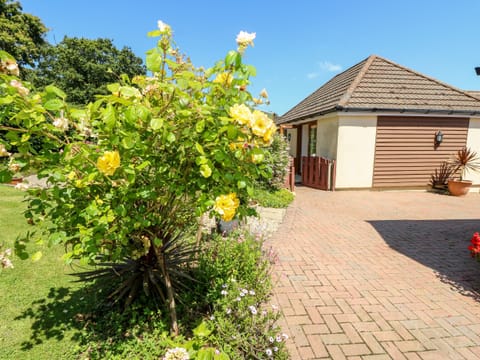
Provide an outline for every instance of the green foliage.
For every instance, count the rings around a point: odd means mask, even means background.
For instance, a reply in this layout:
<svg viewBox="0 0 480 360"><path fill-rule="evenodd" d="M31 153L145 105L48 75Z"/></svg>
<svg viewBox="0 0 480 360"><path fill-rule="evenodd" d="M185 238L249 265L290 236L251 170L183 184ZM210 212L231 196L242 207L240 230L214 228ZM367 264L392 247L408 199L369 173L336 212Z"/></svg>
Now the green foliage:
<svg viewBox="0 0 480 360"><path fill-rule="evenodd" d="M272 174L271 178L261 180L259 185L270 190L279 190L284 186L286 177L288 173L289 157L288 144L284 137L277 133L273 138L273 140L265 155L265 163L269 168Z"/></svg>
<svg viewBox="0 0 480 360"><path fill-rule="evenodd" d="M39 59L42 49L46 44L45 36L47 29L39 18L31 14L23 13L21 4L17 1L9 0L0 0L0 49L10 53L18 62L21 68L28 66L32 67Z"/></svg>
<svg viewBox="0 0 480 360"><path fill-rule="evenodd" d="M123 73L129 77L145 74L146 69L142 64L142 60L133 53L130 48L125 47L120 50L116 48L110 39L99 38L94 40L90 39L65 37L61 42L44 48L35 71L31 73L28 80L41 90L52 83L65 91L69 102L75 104L85 104L95 100L96 95L109 95L107 85L118 80Z"/></svg>
<svg viewBox="0 0 480 360"><path fill-rule="evenodd" d="M256 201L259 205L263 207L278 208L286 208L293 201L295 197L293 193L286 189L282 189L271 191L260 188L255 188L252 198L252 200Z"/></svg>
<svg viewBox="0 0 480 360"><path fill-rule="evenodd" d="M128 306L142 287L146 295L160 281L163 288L155 292L168 307L171 316L172 332L178 333L174 299L186 288L176 279L179 274L177 265L188 263L189 245L180 241L178 230L187 230L203 212L212 210L225 220L252 214L247 201L258 178L271 176L271 168L262 161L276 129L272 120L259 110L252 111L253 100L246 88L254 69L242 63L242 53L230 54L211 69L197 68L175 48L169 27L151 34L159 36L157 46L147 53L147 66L154 76L120 76L120 81L107 86L108 94L82 108L73 108L66 102L66 93L51 84L40 93L30 94L27 85L18 81L7 56L2 55L2 71L0 75L0 96L5 105L0 114L0 129L5 135L0 141L0 174L9 174L34 168L39 169L38 176L47 180L49 187L31 190L26 215L30 222L38 225L39 232L27 238L65 246L67 264L79 259L82 264L138 262L131 274L111 297L123 299ZM186 256L180 259L170 256L169 249ZM42 139L39 150L33 140L36 136ZM158 279L145 287L143 279ZM144 272L139 277L137 269Z"/></svg>

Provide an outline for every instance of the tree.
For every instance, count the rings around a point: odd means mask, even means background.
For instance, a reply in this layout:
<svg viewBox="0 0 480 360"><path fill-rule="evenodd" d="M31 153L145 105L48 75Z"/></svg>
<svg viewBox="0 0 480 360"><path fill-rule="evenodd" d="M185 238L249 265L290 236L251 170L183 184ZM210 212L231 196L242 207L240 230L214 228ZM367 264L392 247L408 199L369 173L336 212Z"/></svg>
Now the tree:
<svg viewBox="0 0 480 360"><path fill-rule="evenodd" d="M0 0L0 49L10 53L17 61L21 69L29 66L34 67L40 56L43 47L47 44L45 37L47 29L40 19L34 15L23 13L22 8L19 2L10 0Z"/></svg>
<svg viewBox="0 0 480 360"><path fill-rule="evenodd" d="M172 332L177 335L178 329L175 301L176 295L189 289L192 268L197 262L195 256L199 244L192 241L197 219L208 211L226 220L256 214L249 206L249 200L256 182L260 177L271 177L272 171L263 159L276 131L274 123L266 114L254 108L255 103L247 88L255 71L254 66L243 64L243 53L256 35L242 32L237 37L238 51L230 50L224 59L208 70L196 67L175 48L170 27L159 20L159 28L148 35L158 38L157 46L147 52L146 65L153 76L120 77L120 81L107 86L108 94L81 108L74 108L67 102L65 93L55 86L47 85L42 93L31 93L16 77L17 70L11 58L0 53L0 103L8 105L0 114L0 131L6 131L5 140L0 139L0 178L8 179L16 172L36 168L38 177L47 179L49 187L29 190L32 196L25 214L40 234L27 234L26 242L32 237L53 244L63 243L67 251L65 259L68 263L76 259L86 264L95 264L107 267L83 275L85 280L112 278L107 285L118 284L109 297L128 306L143 293L163 306L170 314ZM32 136L41 136L44 140L38 152L31 142ZM4 119L12 119L12 125L4 125Z"/></svg>
<svg viewBox="0 0 480 360"><path fill-rule="evenodd" d="M116 48L110 39L99 38L95 40L83 38L75 38L65 37L58 45L48 47L42 55L34 75L30 80L38 89L54 83L66 92L68 102L76 104L84 104L95 100L95 95L108 95L107 84L117 82L121 74L125 74L130 77L145 74L145 68L142 64L142 60L133 53L130 48L124 47L120 50Z"/></svg>

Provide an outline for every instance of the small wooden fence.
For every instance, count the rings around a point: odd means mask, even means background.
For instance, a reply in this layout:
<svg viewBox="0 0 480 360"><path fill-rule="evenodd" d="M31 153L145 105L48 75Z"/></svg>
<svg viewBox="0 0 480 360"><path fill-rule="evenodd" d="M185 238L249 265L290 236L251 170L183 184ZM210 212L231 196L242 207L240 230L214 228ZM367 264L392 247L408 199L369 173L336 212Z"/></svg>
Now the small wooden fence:
<svg viewBox="0 0 480 360"><path fill-rule="evenodd" d="M309 187L318 188L316 189L335 191L335 160L332 160L321 157L315 157L302 157L302 184Z"/></svg>

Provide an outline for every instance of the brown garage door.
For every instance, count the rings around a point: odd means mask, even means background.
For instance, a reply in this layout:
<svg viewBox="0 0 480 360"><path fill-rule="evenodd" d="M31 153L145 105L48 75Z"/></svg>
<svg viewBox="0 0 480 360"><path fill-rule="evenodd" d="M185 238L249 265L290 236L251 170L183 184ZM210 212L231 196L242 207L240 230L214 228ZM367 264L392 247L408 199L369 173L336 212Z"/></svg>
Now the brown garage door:
<svg viewBox="0 0 480 360"><path fill-rule="evenodd" d="M469 118L409 117L378 117L377 128L373 187L379 188L394 187L423 187L428 185L431 175L441 162L450 158L454 152L466 145L469 122ZM444 134L443 141L438 147L434 147L434 136L439 129Z"/></svg>

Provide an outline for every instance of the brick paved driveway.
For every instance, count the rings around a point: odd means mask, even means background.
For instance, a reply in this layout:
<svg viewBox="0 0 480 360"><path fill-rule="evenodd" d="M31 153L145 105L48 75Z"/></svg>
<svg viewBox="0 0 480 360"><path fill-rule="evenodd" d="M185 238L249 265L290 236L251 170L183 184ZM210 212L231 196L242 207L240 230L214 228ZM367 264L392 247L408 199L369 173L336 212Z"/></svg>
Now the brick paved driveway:
<svg viewBox="0 0 480 360"><path fill-rule="evenodd" d="M480 289L480 264L469 257L467 246L474 231L480 231L480 194L473 194L460 198L424 192L372 192L366 191L324 192L299 186L296 199L287 211L284 221L268 243L278 252L279 260L275 268L276 285L274 301L279 304L285 315L282 325L290 337L288 342L291 359L480 359L480 297L474 289Z"/></svg>

